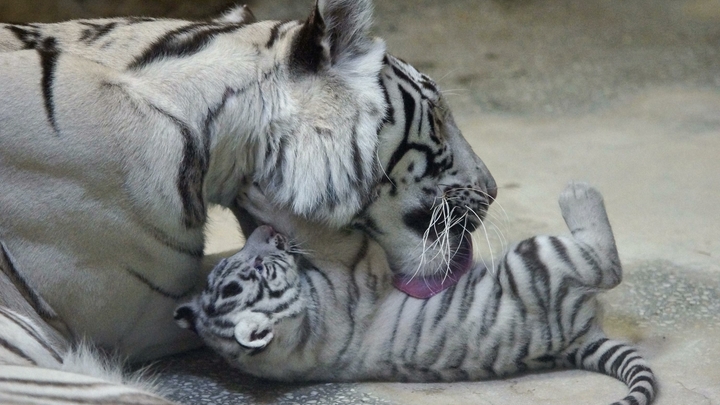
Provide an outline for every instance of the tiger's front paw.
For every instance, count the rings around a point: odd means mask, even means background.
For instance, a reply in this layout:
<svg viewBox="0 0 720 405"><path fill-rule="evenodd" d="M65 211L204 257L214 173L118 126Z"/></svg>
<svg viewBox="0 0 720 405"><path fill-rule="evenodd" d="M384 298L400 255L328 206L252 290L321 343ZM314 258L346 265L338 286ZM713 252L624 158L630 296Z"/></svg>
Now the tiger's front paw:
<svg viewBox="0 0 720 405"><path fill-rule="evenodd" d="M261 350L265 348L273 340L273 323L267 315L255 312L244 312L238 317L238 321L234 329L234 335L237 342L243 347L248 349Z"/></svg>

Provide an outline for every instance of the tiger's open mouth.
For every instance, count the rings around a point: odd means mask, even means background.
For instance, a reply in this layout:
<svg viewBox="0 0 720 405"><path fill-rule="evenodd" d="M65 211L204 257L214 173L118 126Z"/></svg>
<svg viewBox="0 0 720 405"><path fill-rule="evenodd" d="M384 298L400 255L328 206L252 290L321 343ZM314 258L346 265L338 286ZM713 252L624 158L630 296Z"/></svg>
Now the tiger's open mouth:
<svg viewBox="0 0 720 405"><path fill-rule="evenodd" d="M473 252L471 239L469 233L465 233L461 237L460 241L455 250L451 254L447 271L440 271L431 275L419 275L409 276L398 272L393 278L393 285L399 290L414 298L423 299L429 298L456 284L460 279L473 268Z"/></svg>

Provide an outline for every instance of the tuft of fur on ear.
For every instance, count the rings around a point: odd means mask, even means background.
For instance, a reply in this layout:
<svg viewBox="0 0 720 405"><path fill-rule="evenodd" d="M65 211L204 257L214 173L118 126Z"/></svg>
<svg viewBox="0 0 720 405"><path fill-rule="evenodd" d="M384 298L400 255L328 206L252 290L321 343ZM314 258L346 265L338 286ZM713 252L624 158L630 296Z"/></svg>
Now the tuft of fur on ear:
<svg viewBox="0 0 720 405"><path fill-rule="evenodd" d="M197 331L195 324L197 316L195 309L191 303L187 303L180 306L175 310L174 314L174 318L176 322L181 328L188 329L196 333Z"/></svg>
<svg viewBox="0 0 720 405"><path fill-rule="evenodd" d="M290 66L312 72L316 72L326 64L336 65L370 52L376 43L369 36L369 31L372 21L372 5L370 0L318 0L311 14L294 40Z"/></svg>

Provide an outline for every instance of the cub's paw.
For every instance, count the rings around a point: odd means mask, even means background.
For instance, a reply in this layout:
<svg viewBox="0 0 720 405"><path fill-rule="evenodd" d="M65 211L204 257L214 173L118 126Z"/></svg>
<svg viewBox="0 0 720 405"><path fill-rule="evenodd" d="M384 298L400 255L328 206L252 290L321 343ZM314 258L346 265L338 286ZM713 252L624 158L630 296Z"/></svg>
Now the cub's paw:
<svg viewBox="0 0 720 405"><path fill-rule="evenodd" d="M604 226L607 222L607 218L602 196L600 192L585 182L579 182L573 181L568 184L559 197L559 203L562 214L569 228L573 233L587 227L594 228L598 226Z"/></svg>
<svg viewBox="0 0 720 405"><path fill-rule="evenodd" d="M237 323L234 329L234 335L237 342L243 347L248 349L261 350L265 348L272 340L274 336L273 331L273 323L267 315L255 312L247 312L238 315Z"/></svg>

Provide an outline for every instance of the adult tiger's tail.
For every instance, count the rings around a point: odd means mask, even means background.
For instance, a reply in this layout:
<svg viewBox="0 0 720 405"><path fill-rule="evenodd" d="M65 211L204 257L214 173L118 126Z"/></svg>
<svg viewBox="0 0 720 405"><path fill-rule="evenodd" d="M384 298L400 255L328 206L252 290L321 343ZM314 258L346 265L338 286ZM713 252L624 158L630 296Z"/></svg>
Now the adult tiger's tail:
<svg viewBox="0 0 720 405"><path fill-rule="evenodd" d="M654 374L647 363L634 348L622 342L604 338L592 339L567 355L567 359L570 365L580 369L599 372L619 379L629 387L629 394L621 400L615 402L611 405L649 405L656 396L657 382Z"/></svg>

